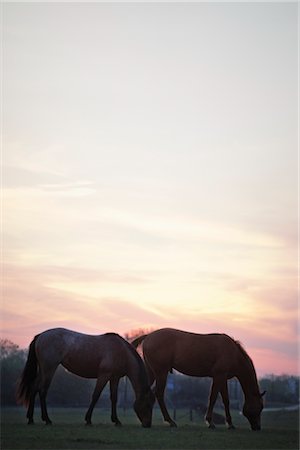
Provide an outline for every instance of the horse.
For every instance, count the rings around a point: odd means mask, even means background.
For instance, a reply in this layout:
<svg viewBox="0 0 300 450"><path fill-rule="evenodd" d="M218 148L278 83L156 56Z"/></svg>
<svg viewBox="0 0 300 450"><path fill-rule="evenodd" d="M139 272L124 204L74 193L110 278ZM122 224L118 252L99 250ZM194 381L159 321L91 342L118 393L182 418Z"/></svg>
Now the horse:
<svg viewBox="0 0 300 450"><path fill-rule="evenodd" d="M89 335L62 328L54 328L36 335L30 344L28 356L19 384L17 392L18 401L28 407L27 412L28 424L33 424L34 406L36 394L39 393L42 419L48 426L52 423L47 413L46 398L51 381L59 364L72 373L85 378L97 378L96 384L90 405L85 416L86 425L92 425L91 418L94 407L108 381L110 382L111 420L117 427L121 425L116 408L119 379L124 376L128 377L135 393L134 409L143 427L151 427L153 405L155 401L155 397L149 386L146 370L142 359L132 345L116 333L108 333L101 335Z"/></svg>
<svg viewBox="0 0 300 450"><path fill-rule="evenodd" d="M143 341L143 354L150 386L155 382L155 387L154 391L160 407L164 420L174 427L177 426L168 413L164 399L164 394L168 373L174 369L186 375L198 377L212 377L212 382L208 406L205 417L206 422L209 428L215 428L212 417L214 407L219 391L224 404L227 425L229 429L235 429L230 413L227 380L236 377L239 381L243 390L245 399L243 413L250 423L252 430L261 430L261 414L263 407L262 397L266 392L260 393L255 369L251 359L239 342L225 334L197 334L170 328L163 328L140 336L131 342L136 349Z"/></svg>

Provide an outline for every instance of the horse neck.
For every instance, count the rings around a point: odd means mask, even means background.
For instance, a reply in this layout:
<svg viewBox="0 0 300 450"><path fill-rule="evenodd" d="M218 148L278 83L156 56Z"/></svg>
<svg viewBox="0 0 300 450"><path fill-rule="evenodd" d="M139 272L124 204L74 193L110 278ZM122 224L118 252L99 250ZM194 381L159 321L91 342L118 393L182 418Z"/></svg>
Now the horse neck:
<svg viewBox="0 0 300 450"><path fill-rule="evenodd" d="M127 371L126 375L127 375L132 385L134 391L137 398L144 392L147 386L147 377L145 369L142 360L139 361L139 356L132 353L136 350L132 349L133 351L128 353L128 362Z"/></svg>
<svg viewBox="0 0 300 450"><path fill-rule="evenodd" d="M255 369L252 362L250 358L247 354L241 354L239 368L236 375L240 383L244 393L246 399L250 398L259 394L259 388L256 374Z"/></svg>

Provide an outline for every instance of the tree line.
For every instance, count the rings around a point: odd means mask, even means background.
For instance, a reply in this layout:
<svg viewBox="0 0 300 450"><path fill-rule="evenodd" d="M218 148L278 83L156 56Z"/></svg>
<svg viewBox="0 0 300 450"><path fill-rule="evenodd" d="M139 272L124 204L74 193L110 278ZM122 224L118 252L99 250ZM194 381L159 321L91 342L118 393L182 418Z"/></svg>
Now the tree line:
<svg viewBox="0 0 300 450"><path fill-rule="evenodd" d="M53 406L70 407L88 407L95 384L95 380L81 378L66 371L63 367L59 366L54 377L48 393L48 403ZM169 375L166 390L166 396L167 402L171 408L185 408L202 410L207 404L211 382L211 378L202 378L188 377L174 371L174 373ZM27 356L27 350L21 349L15 344L8 340L0 340L1 384L1 406L13 406L17 404L15 395L17 383L25 364ZM299 377L286 375L279 376L269 375L259 379L261 390L267 390L266 401L266 407L298 404L299 394ZM118 401L119 407L126 409L132 406L134 396L130 385L125 378L120 381ZM243 402L243 394L237 379L229 380L229 394L232 407L239 409ZM106 388L100 398L99 406L106 407L110 406L109 392Z"/></svg>

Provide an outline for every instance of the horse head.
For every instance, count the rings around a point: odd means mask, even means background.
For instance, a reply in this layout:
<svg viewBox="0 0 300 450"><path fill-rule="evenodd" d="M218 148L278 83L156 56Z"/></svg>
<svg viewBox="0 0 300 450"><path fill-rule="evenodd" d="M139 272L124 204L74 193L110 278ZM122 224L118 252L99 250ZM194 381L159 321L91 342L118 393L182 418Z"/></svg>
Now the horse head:
<svg viewBox="0 0 300 450"><path fill-rule="evenodd" d="M151 427L152 423L152 414L153 406L155 401L155 397L151 389L149 388L136 398L134 405L134 409L138 417L142 424L142 426L146 428Z"/></svg>
<svg viewBox="0 0 300 450"><path fill-rule="evenodd" d="M263 409L263 402L262 398L265 393L265 390L263 393L259 393L250 398L248 398L245 402L243 409L243 414L248 420L253 431L257 431L261 430L261 413Z"/></svg>

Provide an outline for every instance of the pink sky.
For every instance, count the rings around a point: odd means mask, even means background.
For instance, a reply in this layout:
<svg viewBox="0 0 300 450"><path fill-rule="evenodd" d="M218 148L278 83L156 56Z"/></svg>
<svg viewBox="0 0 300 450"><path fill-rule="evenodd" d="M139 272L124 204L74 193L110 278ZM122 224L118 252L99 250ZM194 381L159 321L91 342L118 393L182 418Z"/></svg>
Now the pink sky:
<svg viewBox="0 0 300 450"><path fill-rule="evenodd" d="M113 330L123 335L127 332L140 328L151 328L172 327L201 333L224 332L241 341L253 359L259 375L271 373L280 374L287 373L294 374L298 373L297 344L295 338L297 331L297 311L295 307L295 292L291 289L262 291L255 286L231 286L232 280L226 280L225 285L229 285L230 296L224 291L228 301L215 303L212 312L208 303L187 301L171 306L167 304L155 302L151 303L138 301L138 295L136 299L121 298L121 293L128 290L143 292L155 289L155 273L148 274L104 273L94 271L49 267L34 269L26 267L20 268L7 266L4 273L6 279L4 308L2 318L2 337L8 338L22 347L27 347L34 335L49 328L64 327L92 334L99 334ZM84 290L85 283L90 292L99 282L105 291L112 283L116 292L120 291L120 297L107 296L103 297L75 293L78 285ZM61 287L55 287L55 283L59 283Z"/></svg>
<svg viewBox="0 0 300 450"><path fill-rule="evenodd" d="M272 3L125 4L51 4L4 3L3 136L3 226L4 288L1 306L1 335L26 348L34 335L48 328L63 327L94 334L114 331L123 334L133 329L171 327L201 333L224 332L241 341L252 358L259 374L298 373L297 208L297 4Z"/></svg>

